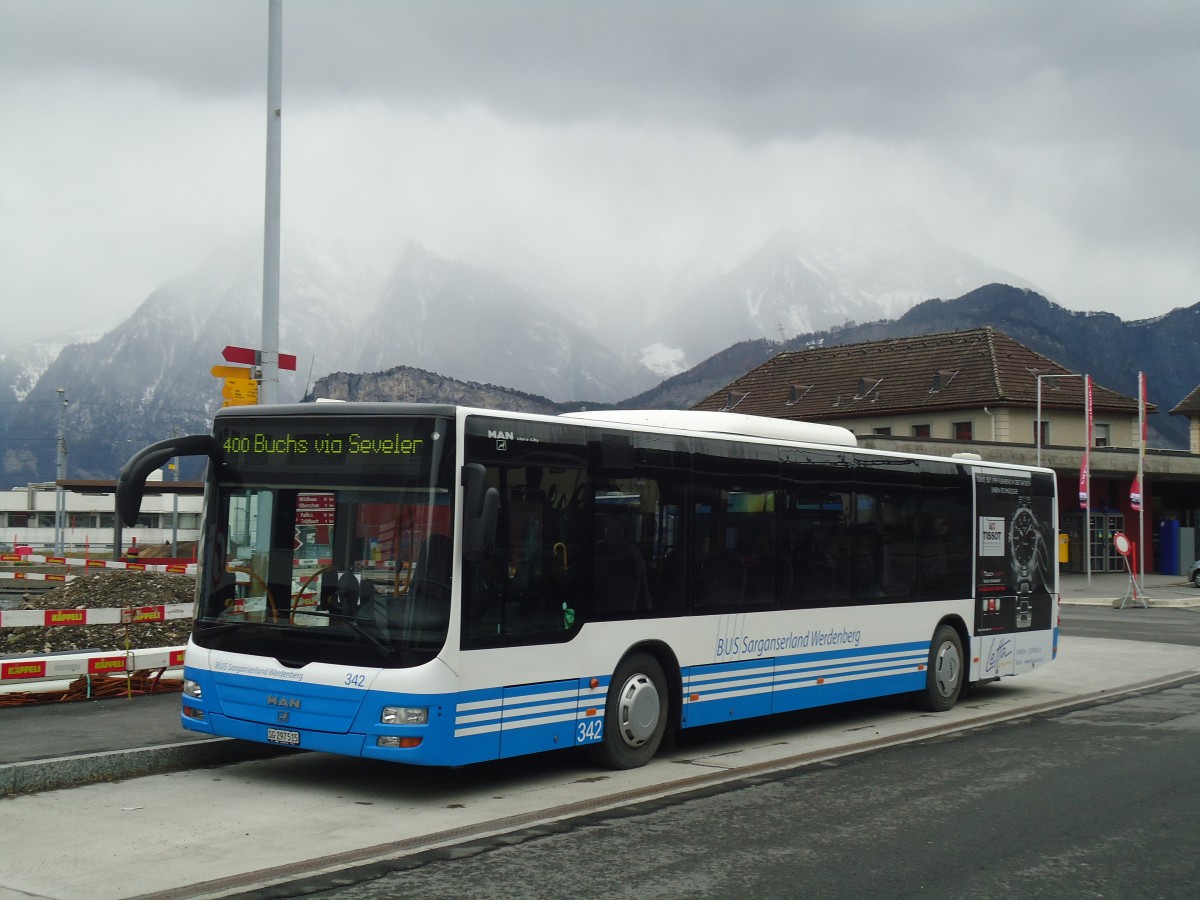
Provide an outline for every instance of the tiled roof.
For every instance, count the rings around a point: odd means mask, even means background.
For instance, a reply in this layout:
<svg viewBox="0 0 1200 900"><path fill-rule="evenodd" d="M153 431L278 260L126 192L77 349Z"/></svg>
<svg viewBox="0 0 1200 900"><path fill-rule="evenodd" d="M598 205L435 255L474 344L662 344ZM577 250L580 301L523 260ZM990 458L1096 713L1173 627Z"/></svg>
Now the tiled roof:
<svg viewBox="0 0 1200 900"><path fill-rule="evenodd" d="M1170 414L1175 415L1195 415L1200 414L1200 386L1194 389L1176 406L1170 410Z"/></svg>
<svg viewBox="0 0 1200 900"><path fill-rule="evenodd" d="M782 353L696 404L701 411L734 408L740 413L819 421L927 411L945 411L993 406L1036 408L1038 375L1075 375L1061 365L989 327L963 331L883 340L843 346L821 347ZM1083 409L1083 381L1082 377L1042 379L1042 409ZM1093 384L1093 404L1096 411L1137 413L1137 400Z"/></svg>

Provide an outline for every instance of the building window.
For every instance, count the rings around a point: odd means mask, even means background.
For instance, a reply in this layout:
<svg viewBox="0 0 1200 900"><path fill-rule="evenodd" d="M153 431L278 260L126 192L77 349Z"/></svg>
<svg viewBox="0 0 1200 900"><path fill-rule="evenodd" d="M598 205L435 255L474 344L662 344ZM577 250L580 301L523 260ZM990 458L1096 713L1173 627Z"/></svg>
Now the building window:
<svg viewBox="0 0 1200 900"><path fill-rule="evenodd" d="M953 423L952 428L953 436L955 440L973 440L973 429L971 420L963 422L957 422Z"/></svg>
<svg viewBox="0 0 1200 900"><path fill-rule="evenodd" d="M931 425L927 423L925 424L912 425L912 436L919 438L931 438Z"/></svg>
<svg viewBox="0 0 1200 900"><path fill-rule="evenodd" d="M1096 423L1093 427L1094 447L1107 447L1111 446L1111 425L1107 424Z"/></svg>
<svg viewBox="0 0 1200 900"><path fill-rule="evenodd" d="M1050 444L1050 422L1043 419L1040 423L1040 440L1038 436L1038 422L1033 422L1034 443L1044 446Z"/></svg>
<svg viewBox="0 0 1200 900"><path fill-rule="evenodd" d="M880 426L872 428L872 433L875 435L890 436L892 432L891 426Z"/></svg>

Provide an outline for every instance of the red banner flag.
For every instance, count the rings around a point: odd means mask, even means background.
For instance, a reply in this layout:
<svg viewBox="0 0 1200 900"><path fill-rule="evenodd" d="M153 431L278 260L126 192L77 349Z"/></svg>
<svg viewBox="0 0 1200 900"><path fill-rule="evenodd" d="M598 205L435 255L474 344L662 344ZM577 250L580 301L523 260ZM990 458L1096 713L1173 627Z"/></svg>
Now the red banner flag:
<svg viewBox="0 0 1200 900"><path fill-rule="evenodd" d="M1085 402L1086 436L1082 462L1079 479L1079 500L1081 508L1090 509L1090 451L1093 440L1094 431L1092 385L1090 375L1084 375L1085 389Z"/></svg>
<svg viewBox="0 0 1200 900"><path fill-rule="evenodd" d="M1138 379L1139 426L1140 440L1137 473L1133 481L1130 492L1130 506L1135 511L1141 511L1143 507L1143 496L1144 458L1147 441L1147 418L1146 411L1147 397L1145 372L1139 372Z"/></svg>

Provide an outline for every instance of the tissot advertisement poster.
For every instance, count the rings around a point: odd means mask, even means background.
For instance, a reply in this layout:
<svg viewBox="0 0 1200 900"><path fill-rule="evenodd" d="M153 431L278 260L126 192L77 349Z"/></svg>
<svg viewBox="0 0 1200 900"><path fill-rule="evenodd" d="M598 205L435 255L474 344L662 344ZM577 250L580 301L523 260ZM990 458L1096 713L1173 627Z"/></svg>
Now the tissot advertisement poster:
<svg viewBox="0 0 1200 900"><path fill-rule="evenodd" d="M1053 520L1053 481L1049 475L983 469L976 473L977 508L977 553L976 596L980 606L976 633L985 634L1049 628L1052 604L1050 593L1054 586L1055 556L1055 528Z"/></svg>

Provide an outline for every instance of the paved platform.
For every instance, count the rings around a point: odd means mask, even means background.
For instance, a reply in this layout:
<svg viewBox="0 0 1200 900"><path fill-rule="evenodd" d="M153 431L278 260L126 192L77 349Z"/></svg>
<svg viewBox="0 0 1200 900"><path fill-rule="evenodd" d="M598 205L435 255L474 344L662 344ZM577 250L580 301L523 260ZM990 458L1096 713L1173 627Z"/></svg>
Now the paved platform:
<svg viewBox="0 0 1200 900"><path fill-rule="evenodd" d="M3 815L14 827L0 829L0 897L166 898L240 896L315 875L331 876L357 866L383 864L438 848L465 847L511 834L538 833L566 819L826 763L853 754L976 728L1200 679L1200 647L1063 636L1058 660L1029 674L985 686L945 713L920 712L901 702L865 702L834 710L784 716L760 727L719 729L691 735L638 770L599 771L577 754L557 753L454 769L415 769L375 760L334 760L321 753L295 753L214 771L192 768L165 775L13 797L3 800Z"/></svg>
<svg viewBox="0 0 1200 900"><path fill-rule="evenodd" d="M1061 603L1068 604L1104 606L1118 604L1125 599L1127 607L1133 605L1131 579L1127 573L1094 573L1090 576L1071 573L1060 575L1060 587ZM1200 589L1188 582L1185 575L1164 575L1153 573L1139 578L1139 588L1143 590L1149 607L1200 607Z"/></svg>
<svg viewBox="0 0 1200 900"><path fill-rule="evenodd" d="M0 709L0 796L39 791L278 755L289 751L258 744L206 736L183 730L178 721L179 694L174 693L151 696L41 705ZM1098 574L1089 579L1083 575L1063 575L1060 582L1063 603L1113 607L1129 593L1129 577L1123 574ZM1144 581L1149 607L1200 607L1200 591L1181 576L1148 575Z"/></svg>

